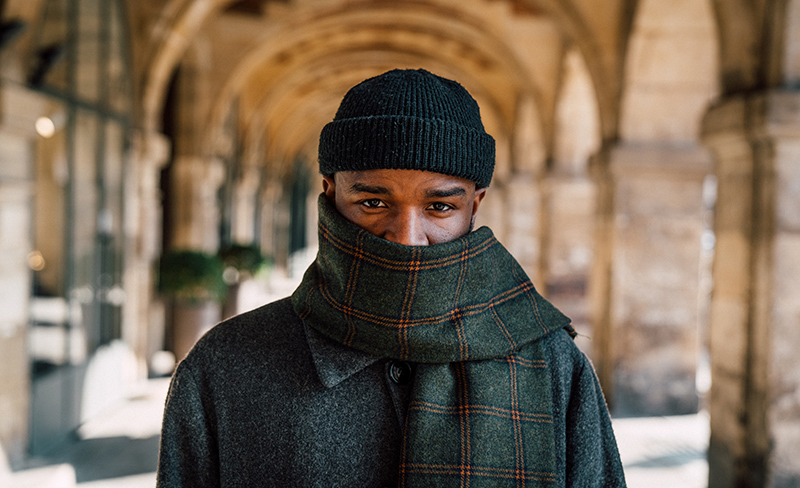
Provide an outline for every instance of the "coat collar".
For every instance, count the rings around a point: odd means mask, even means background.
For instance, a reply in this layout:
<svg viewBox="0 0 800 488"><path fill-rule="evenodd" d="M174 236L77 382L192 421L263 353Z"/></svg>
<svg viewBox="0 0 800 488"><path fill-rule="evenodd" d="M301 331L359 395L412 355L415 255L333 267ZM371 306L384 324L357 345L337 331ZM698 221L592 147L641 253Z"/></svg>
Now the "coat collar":
<svg viewBox="0 0 800 488"><path fill-rule="evenodd" d="M326 337L321 333L310 327L303 320L303 326L316 371L323 385L329 388L334 387L346 379L383 358L342 345Z"/></svg>

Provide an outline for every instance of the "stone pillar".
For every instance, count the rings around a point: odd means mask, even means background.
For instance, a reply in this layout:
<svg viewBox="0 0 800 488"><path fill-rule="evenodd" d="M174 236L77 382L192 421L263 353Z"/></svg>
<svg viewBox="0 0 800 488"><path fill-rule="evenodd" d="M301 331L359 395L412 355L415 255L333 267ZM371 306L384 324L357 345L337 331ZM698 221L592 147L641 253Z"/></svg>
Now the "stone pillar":
<svg viewBox="0 0 800 488"><path fill-rule="evenodd" d="M255 238L255 232L256 208L258 197L257 195L261 181L260 175L258 169L254 167L246 167L236 184L234 190L234 199L232 225L231 234L233 243L249 244L253 242Z"/></svg>
<svg viewBox="0 0 800 488"><path fill-rule="evenodd" d="M30 297L30 270L27 265L26 254L31 251L30 233L31 211L31 190L28 182L21 180L6 180L7 175L4 170L0 178L0 308L3 312L0 318L0 356L4 365L0 369L0 442L12 465L18 464L23 458L27 444L30 402L30 382L26 335ZM8 141L0 134L0 167L8 164Z"/></svg>
<svg viewBox="0 0 800 488"><path fill-rule="evenodd" d="M612 352L612 337L613 331L611 319L611 288L614 224L614 204L613 195L614 183L609 162L610 152L607 145L589 160L590 175L595 184L596 192L593 260L589 276L588 290L589 302L589 318L591 326L591 357L600 383L609 406L612 411L614 407L613 399L614 387L613 378L615 362Z"/></svg>
<svg viewBox="0 0 800 488"><path fill-rule="evenodd" d="M124 284L126 295L122 331L123 340L130 345L139 363L140 376L147 372L147 366L154 353L164 348L163 310L155 295L156 278L154 272L162 247L162 219L163 211L161 203L160 174L169 157L169 142L165 136L157 133L137 133L132 144L130 179L125 182L127 196L125 222L126 250Z"/></svg>
<svg viewBox="0 0 800 488"><path fill-rule="evenodd" d="M194 250L215 253L219 246L219 230L220 212L217 194L220 187L224 182L226 174L224 162L213 156L213 138L209 136L208 120L211 112L212 88L210 48L211 40L206 35L195 38L183 57L177 77L177 98L174 109L175 120L173 142L175 154L171 169L171 226L168 247Z"/></svg>
<svg viewBox="0 0 800 488"><path fill-rule="evenodd" d="M276 199L274 203L273 216L273 239L275 254L275 263L284 269L289 273L289 240L291 219L290 206L291 192L285 181L280 181L280 191L276 192Z"/></svg>
<svg viewBox="0 0 800 488"><path fill-rule="evenodd" d="M716 246L713 271L714 286L710 314L710 346L712 382L709 399L711 430L709 453L710 487L758 486L783 487L800 485L800 356L800 235L800 91L776 91L726 98L709 109L703 124L703 141L715 152L718 196L715 214Z"/></svg>
<svg viewBox="0 0 800 488"><path fill-rule="evenodd" d="M541 274L541 231L542 209L542 196L539 177L531 172L519 171L514 173L510 179L504 186L504 207L507 212L504 243L508 250L517 260L538 289L542 289L543 285Z"/></svg>
<svg viewBox="0 0 800 488"><path fill-rule="evenodd" d="M260 208L260 241L262 251L272 256L273 260L277 255L277 220L276 215L278 202L280 201L283 190L282 185L276 179L265 178L261 186L258 196Z"/></svg>
<svg viewBox="0 0 800 488"><path fill-rule="evenodd" d="M2 97L0 139L0 362L0 443L11 465L17 467L23 460L28 446L28 426L30 422L30 371L27 334L31 293L31 269L27 263L33 246L31 241L33 212L33 195L32 178L34 165L34 123L43 106L41 98L26 89L4 83L0 90Z"/></svg>
<svg viewBox="0 0 800 488"><path fill-rule="evenodd" d="M595 355L592 349L592 332L589 325L588 280L593 260L594 233L595 229L594 223L597 194L595 185L588 177L581 175L551 173L544 178L543 185L544 189L545 225L546 230L543 234L544 280L542 289L547 298L572 320L573 325L580 335L576 339L576 344L594 359Z"/></svg>
<svg viewBox="0 0 800 488"><path fill-rule="evenodd" d="M599 236L593 286L597 286L594 302L600 312L594 323L600 365L598 369L614 412L620 414L666 415L697 412L698 404L695 376L701 344L699 334L699 276L701 257L701 240L704 228L703 182L710 169L710 156L694 146L617 145L606 152L607 168L600 181Z"/></svg>
<svg viewBox="0 0 800 488"><path fill-rule="evenodd" d="M509 251L514 256L537 287L542 288L541 244L542 234L542 196L541 180L545 157L544 146L536 106L532 97L524 96L518 101L516 118L511 146L511 172L505 182L504 189L505 209L508 214L505 232L505 244Z"/></svg>
<svg viewBox="0 0 800 488"><path fill-rule="evenodd" d="M186 156L178 156L173 164L171 190L174 196L172 212L173 218L172 240L169 247L174 248L199 250L214 254L219 248L219 209L217 193L225 175L223 164L217 159Z"/></svg>
<svg viewBox="0 0 800 488"><path fill-rule="evenodd" d="M508 138L501 134L494 134L496 145L496 162L494 175L486 196L481 204L479 211L476 217L475 224L476 229L482 226L488 226L499 241L505 244L508 225L508 213L506 209L506 200L504 196L506 192L506 183L509 179L510 171L510 154Z"/></svg>

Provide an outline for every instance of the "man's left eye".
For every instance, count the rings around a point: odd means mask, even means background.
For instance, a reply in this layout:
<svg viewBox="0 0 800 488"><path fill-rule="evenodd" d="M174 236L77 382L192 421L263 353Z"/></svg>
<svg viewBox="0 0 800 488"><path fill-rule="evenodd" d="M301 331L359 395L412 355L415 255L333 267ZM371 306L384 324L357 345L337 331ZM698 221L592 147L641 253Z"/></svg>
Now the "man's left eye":
<svg viewBox="0 0 800 488"><path fill-rule="evenodd" d="M429 207L430 209L439 212L443 212L445 211L452 210L453 207L445 203L439 202L434 202L436 203L432 203Z"/></svg>

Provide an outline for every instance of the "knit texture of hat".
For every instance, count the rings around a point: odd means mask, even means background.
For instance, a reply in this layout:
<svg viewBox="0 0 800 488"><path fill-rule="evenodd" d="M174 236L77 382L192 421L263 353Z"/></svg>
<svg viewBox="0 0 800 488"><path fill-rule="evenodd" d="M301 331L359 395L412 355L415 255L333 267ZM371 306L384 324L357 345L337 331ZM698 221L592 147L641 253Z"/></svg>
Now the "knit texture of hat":
<svg viewBox="0 0 800 488"><path fill-rule="evenodd" d="M375 169L410 169L430 171L472 180L480 187L488 187L491 180L495 162L495 141L485 130L481 121L478 104L461 84L422 70L392 70L376 77L368 79L350 89L343 99L333 121L327 124L320 133L319 158L320 172L324 175L331 175L339 171L361 171Z"/></svg>

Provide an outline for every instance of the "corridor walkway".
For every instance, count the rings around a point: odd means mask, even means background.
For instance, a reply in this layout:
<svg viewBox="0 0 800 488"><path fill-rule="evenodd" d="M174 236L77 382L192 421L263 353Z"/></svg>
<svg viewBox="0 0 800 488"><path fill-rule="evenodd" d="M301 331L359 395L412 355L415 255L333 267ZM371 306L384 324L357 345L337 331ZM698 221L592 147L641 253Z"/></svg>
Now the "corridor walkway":
<svg viewBox="0 0 800 488"><path fill-rule="evenodd" d="M135 396L104 415L84 425L80 430L81 440L45 460L40 460L39 464L66 463L73 465L78 488L150 488L154 487L161 414L169 379L154 379L143 383ZM705 459L708 435L708 420L705 413L694 415L667 417L629 418L614 419L614 423L629 488L702 488L707 486L707 465ZM67 488L72 485L61 484L53 488Z"/></svg>

